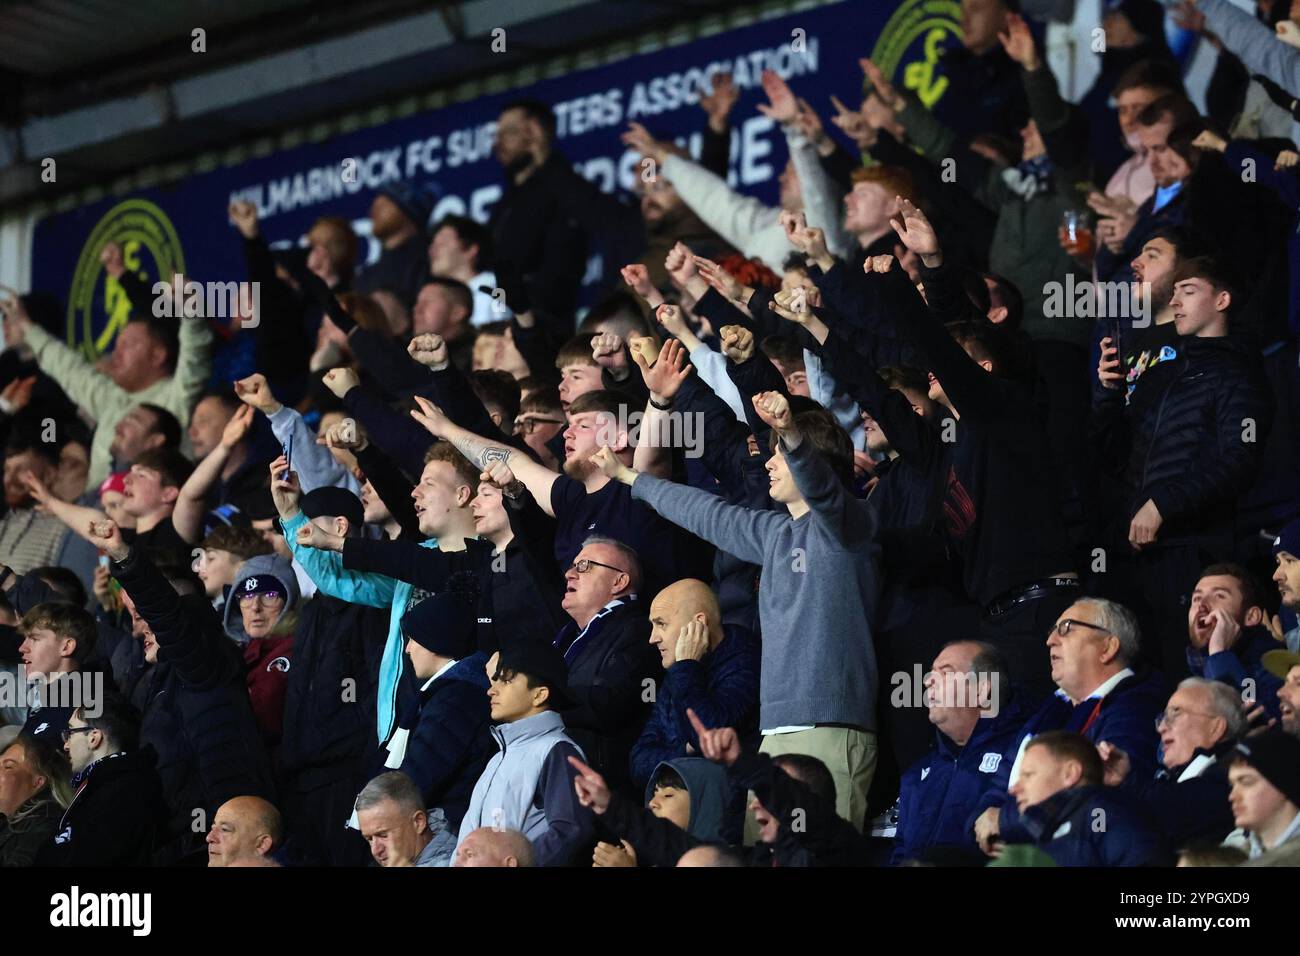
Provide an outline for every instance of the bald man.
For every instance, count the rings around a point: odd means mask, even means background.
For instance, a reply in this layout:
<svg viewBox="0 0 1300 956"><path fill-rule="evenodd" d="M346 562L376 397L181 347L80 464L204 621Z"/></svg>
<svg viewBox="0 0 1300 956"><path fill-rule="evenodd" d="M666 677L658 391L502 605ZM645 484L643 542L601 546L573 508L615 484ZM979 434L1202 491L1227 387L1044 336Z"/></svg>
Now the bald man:
<svg viewBox="0 0 1300 956"><path fill-rule="evenodd" d="M531 867L535 864L531 844L524 834L515 830L495 830L490 827L482 827L473 831L460 843L453 863L453 867Z"/></svg>
<svg viewBox="0 0 1300 956"><path fill-rule="evenodd" d="M702 845L688 851L680 857L676 865L678 867L745 867L746 863L739 853L731 848L714 845Z"/></svg>
<svg viewBox="0 0 1300 956"><path fill-rule="evenodd" d="M650 716L632 751L632 776L638 788L644 788L660 762L699 753L698 740L685 712L692 708L707 727L734 727L745 743L756 743L761 649L755 634L742 626L722 623L718 599L710 587L699 579L682 579L661 590L650 605L650 643L659 654L665 674Z"/></svg>
<svg viewBox="0 0 1300 956"><path fill-rule="evenodd" d="M279 865L270 855L281 841L282 823L279 811L269 801L253 796L243 796L230 799L218 809L207 837L208 867L274 867Z"/></svg>

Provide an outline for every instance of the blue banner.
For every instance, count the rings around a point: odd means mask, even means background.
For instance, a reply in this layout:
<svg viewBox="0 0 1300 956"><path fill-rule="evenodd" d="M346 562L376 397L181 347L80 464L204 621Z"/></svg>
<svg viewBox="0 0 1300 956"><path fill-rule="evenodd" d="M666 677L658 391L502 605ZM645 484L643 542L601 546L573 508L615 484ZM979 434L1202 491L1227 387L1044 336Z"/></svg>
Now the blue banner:
<svg viewBox="0 0 1300 956"><path fill-rule="evenodd" d="M715 70L730 70L742 96L735 109L729 183L767 202L777 202L777 177L786 161L784 140L774 123L757 112L761 71L772 68L826 117L832 93L851 105L858 103L862 82L858 58L871 54L898 84L914 89L929 106L948 92L935 64L940 50L956 42L959 0L846 0L836 3L410 117L190 177L172 185L100 202L41 220L34 236L33 288L67 297L67 338L95 355L107 349L130 309L121 289L101 268L98 252L109 239L123 243L129 268L151 283L179 271L189 279L222 282L245 277L240 243L225 211L233 199L248 199L259 207L263 233L273 245L299 243L318 216L335 215L353 220L368 258L378 255L378 244L369 238L368 206L377 188L396 181L434 182L442 195L431 221L454 211L484 220L501 193L502 171L490 152L495 122L503 103L526 96L553 104L559 121L556 148L605 191L630 188L639 159L618 140L630 121L643 123L659 138L677 140L696 155L705 118L696 101Z"/></svg>

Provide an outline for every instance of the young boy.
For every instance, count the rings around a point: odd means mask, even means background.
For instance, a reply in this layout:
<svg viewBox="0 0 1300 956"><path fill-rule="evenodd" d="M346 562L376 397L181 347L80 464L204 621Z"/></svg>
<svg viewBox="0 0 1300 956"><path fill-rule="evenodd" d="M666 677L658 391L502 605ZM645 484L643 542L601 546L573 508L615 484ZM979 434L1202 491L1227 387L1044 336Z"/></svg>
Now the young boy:
<svg viewBox="0 0 1300 956"><path fill-rule="evenodd" d="M487 665L491 685L488 691L492 720L499 723L491 731L501 751L492 757L475 785L459 833L458 846L481 826L519 830L531 841L537 866L562 866L571 863L576 852L588 845L593 825L591 812L579 804L568 757L584 755L565 733L560 711L574 705L568 692L564 659L554 647L541 641L520 641L503 648Z"/></svg>

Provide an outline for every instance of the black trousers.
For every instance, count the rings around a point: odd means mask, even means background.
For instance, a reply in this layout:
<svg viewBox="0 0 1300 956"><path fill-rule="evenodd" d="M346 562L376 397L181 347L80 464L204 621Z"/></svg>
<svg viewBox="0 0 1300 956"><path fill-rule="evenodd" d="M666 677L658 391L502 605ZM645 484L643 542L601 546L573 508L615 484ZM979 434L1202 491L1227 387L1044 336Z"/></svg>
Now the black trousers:
<svg viewBox="0 0 1300 956"><path fill-rule="evenodd" d="M1187 618L1191 594L1203 568L1220 559L1194 544L1152 547L1136 553L1107 554L1107 572L1092 575L1090 591L1124 604L1137 615L1141 632L1142 658L1146 664L1161 671L1170 692L1189 674L1186 652L1189 643Z"/></svg>
<svg viewBox="0 0 1300 956"><path fill-rule="evenodd" d="M286 853L293 863L323 866L365 866L372 862L368 847L358 831L346 827L360 787L350 776L326 785L303 791L284 787L282 799L287 832Z"/></svg>

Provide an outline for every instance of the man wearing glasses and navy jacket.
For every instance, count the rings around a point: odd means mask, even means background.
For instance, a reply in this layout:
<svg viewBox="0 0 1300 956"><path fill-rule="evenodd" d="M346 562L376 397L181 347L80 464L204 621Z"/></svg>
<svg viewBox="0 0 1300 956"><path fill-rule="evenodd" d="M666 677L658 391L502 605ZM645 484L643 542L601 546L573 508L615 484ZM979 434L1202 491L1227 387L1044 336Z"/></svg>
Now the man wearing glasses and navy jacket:
<svg viewBox="0 0 1300 956"><path fill-rule="evenodd" d="M649 643L651 625L637 594L642 585L641 563L634 549L611 538L594 536L586 538L571 567L566 570L562 607L570 618L554 642L567 664L568 688L578 705L564 714L565 727L589 761L613 786L630 786L630 752L648 717L662 673L659 655Z"/></svg>
<svg viewBox="0 0 1300 956"><path fill-rule="evenodd" d="M1095 744L1108 743L1129 755L1133 770L1145 779L1157 770L1155 718L1164 709L1165 695L1162 675L1139 666L1140 633L1135 615L1122 605L1100 598L1082 598L1065 610L1046 638L1052 677L1058 688L1028 721L1020 735L1004 755L996 781L981 799L970 821L980 848L991 854L998 842L1032 842L1022 827L1016 803L1008 797L1008 787L1016 781L1025 746L1035 735L1059 729L1081 734Z"/></svg>

